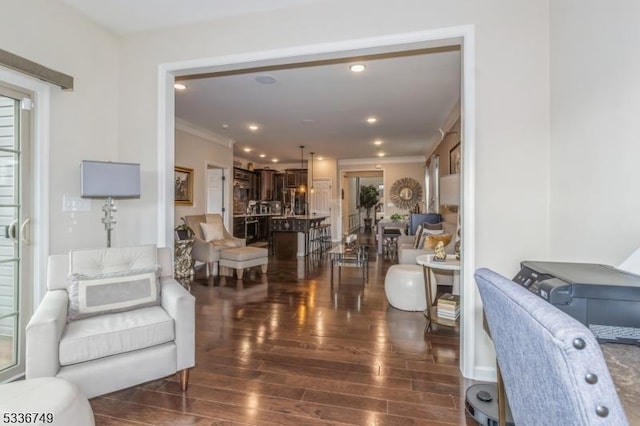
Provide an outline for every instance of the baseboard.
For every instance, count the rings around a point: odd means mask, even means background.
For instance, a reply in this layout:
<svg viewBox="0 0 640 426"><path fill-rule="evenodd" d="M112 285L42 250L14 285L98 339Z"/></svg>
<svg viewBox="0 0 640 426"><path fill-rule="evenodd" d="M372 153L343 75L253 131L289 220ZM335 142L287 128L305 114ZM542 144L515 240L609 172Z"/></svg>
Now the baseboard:
<svg viewBox="0 0 640 426"><path fill-rule="evenodd" d="M497 382L497 371L495 367L475 367L475 376L473 379L478 381L493 382Z"/></svg>

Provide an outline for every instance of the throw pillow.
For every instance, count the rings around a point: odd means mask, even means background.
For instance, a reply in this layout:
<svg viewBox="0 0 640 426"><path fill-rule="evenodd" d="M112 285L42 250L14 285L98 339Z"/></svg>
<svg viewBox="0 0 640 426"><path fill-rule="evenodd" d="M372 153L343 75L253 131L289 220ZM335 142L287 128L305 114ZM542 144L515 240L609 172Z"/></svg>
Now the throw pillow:
<svg viewBox="0 0 640 426"><path fill-rule="evenodd" d="M424 228L431 230L441 230L443 229L443 225L442 222L435 223L431 223L425 222L423 225Z"/></svg>
<svg viewBox="0 0 640 426"><path fill-rule="evenodd" d="M102 274L69 274L68 297L69 295L68 320L76 320L108 313L121 312L144 307L160 305L160 285L158 277L160 270L160 266L148 268Z"/></svg>
<svg viewBox="0 0 640 426"><path fill-rule="evenodd" d="M419 247L418 245L422 234L423 224L419 224L416 230L414 237L413 246L414 248L418 248Z"/></svg>
<svg viewBox="0 0 640 426"><path fill-rule="evenodd" d="M442 241L445 247L451 242L452 235L448 233L445 234L437 234L435 235L431 234L427 234L426 239L425 237L423 248L430 250L434 250L438 242Z"/></svg>
<svg viewBox="0 0 640 426"><path fill-rule="evenodd" d="M224 228L222 222L212 222L210 223L200 223L201 229L202 229L203 237L205 241L210 242L216 240L224 240Z"/></svg>

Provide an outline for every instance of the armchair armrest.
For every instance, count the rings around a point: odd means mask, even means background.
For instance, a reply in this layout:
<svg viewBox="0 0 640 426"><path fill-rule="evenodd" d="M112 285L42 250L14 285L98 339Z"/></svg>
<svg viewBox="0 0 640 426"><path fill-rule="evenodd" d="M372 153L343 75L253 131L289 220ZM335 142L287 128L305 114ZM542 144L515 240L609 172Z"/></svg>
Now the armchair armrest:
<svg viewBox="0 0 640 426"><path fill-rule="evenodd" d="M174 319L175 333L175 340L177 348L177 371L195 366L195 298L183 287L176 280L167 277L161 279L162 286L161 297L161 304L165 311Z"/></svg>
<svg viewBox="0 0 640 426"><path fill-rule="evenodd" d="M68 302L68 296L65 290L48 291L32 317L26 327L26 378L47 377L55 377L60 368L59 357L59 343L66 325Z"/></svg>
<svg viewBox="0 0 640 426"><path fill-rule="evenodd" d="M197 237L194 237L194 242L192 250L192 258L198 261L206 263L218 261L219 257L219 253L220 249L215 247L212 243L207 242Z"/></svg>

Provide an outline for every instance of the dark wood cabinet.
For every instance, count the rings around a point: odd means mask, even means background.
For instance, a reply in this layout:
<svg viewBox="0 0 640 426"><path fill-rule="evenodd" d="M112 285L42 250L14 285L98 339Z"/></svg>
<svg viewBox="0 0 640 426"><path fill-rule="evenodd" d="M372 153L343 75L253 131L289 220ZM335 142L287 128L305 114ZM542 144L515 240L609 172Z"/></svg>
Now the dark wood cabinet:
<svg viewBox="0 0 640 426"><path fill-rule="evenodd" d="M274 176L274 184L273 191L274 201L279 201L284 202L283 193L286 187L285 182L286 173L276 173Z"/></svg>
<svg viewBox="0 0 640 426"><path fill-rule="evenodd" d="M243 217L235 217L233 221L233 236L237 238L245 238L245 218Z"/></svg>
<svg viewBox="0 0 640 426"><path fill-rule="evenodd" d="M276 200L276 194L274 190L274 178L277 173L273 170L266 170L257 170L256 174L258 177L259 195L258 193L259 198L257 199L264 201L269 201Z"/></svg>
<svg viewBox="0 0 640 426"><path fill-rule="evenodd" d="M298 187L303 184L306 186L307 184L307 169L288 169L285 171L286 175L286 186L290 188L294 188Z"/></svg>
<svg viewBox="0 0 640 426"><path fill-rule="evenodd" d="M286 187L291 188L295 188L297 185L296 174L295 172L291 170L287 170L285 173L286 185Z"/></svg>
<svg viewBox="0 0 640 426"><path fill-rule="evenodd" d="M258 200L260 195L259 190L259 179L257 175L253 172L251 172L250 175L249 180L250 184L249 193L250 200Z"/></svg>

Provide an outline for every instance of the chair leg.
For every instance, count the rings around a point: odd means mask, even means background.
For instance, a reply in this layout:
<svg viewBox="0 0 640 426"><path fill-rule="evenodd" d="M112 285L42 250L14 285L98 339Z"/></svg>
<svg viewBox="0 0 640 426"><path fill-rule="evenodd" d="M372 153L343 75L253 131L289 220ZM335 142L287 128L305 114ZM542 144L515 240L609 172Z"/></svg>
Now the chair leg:
<svg viewBox="0 0 640 426"><path fill-rule="evenodd" d="M189 376L190 369L188 367L187 369L181 370L178 372L181 390L184 392L186 391L188 386Z"/></svg>

